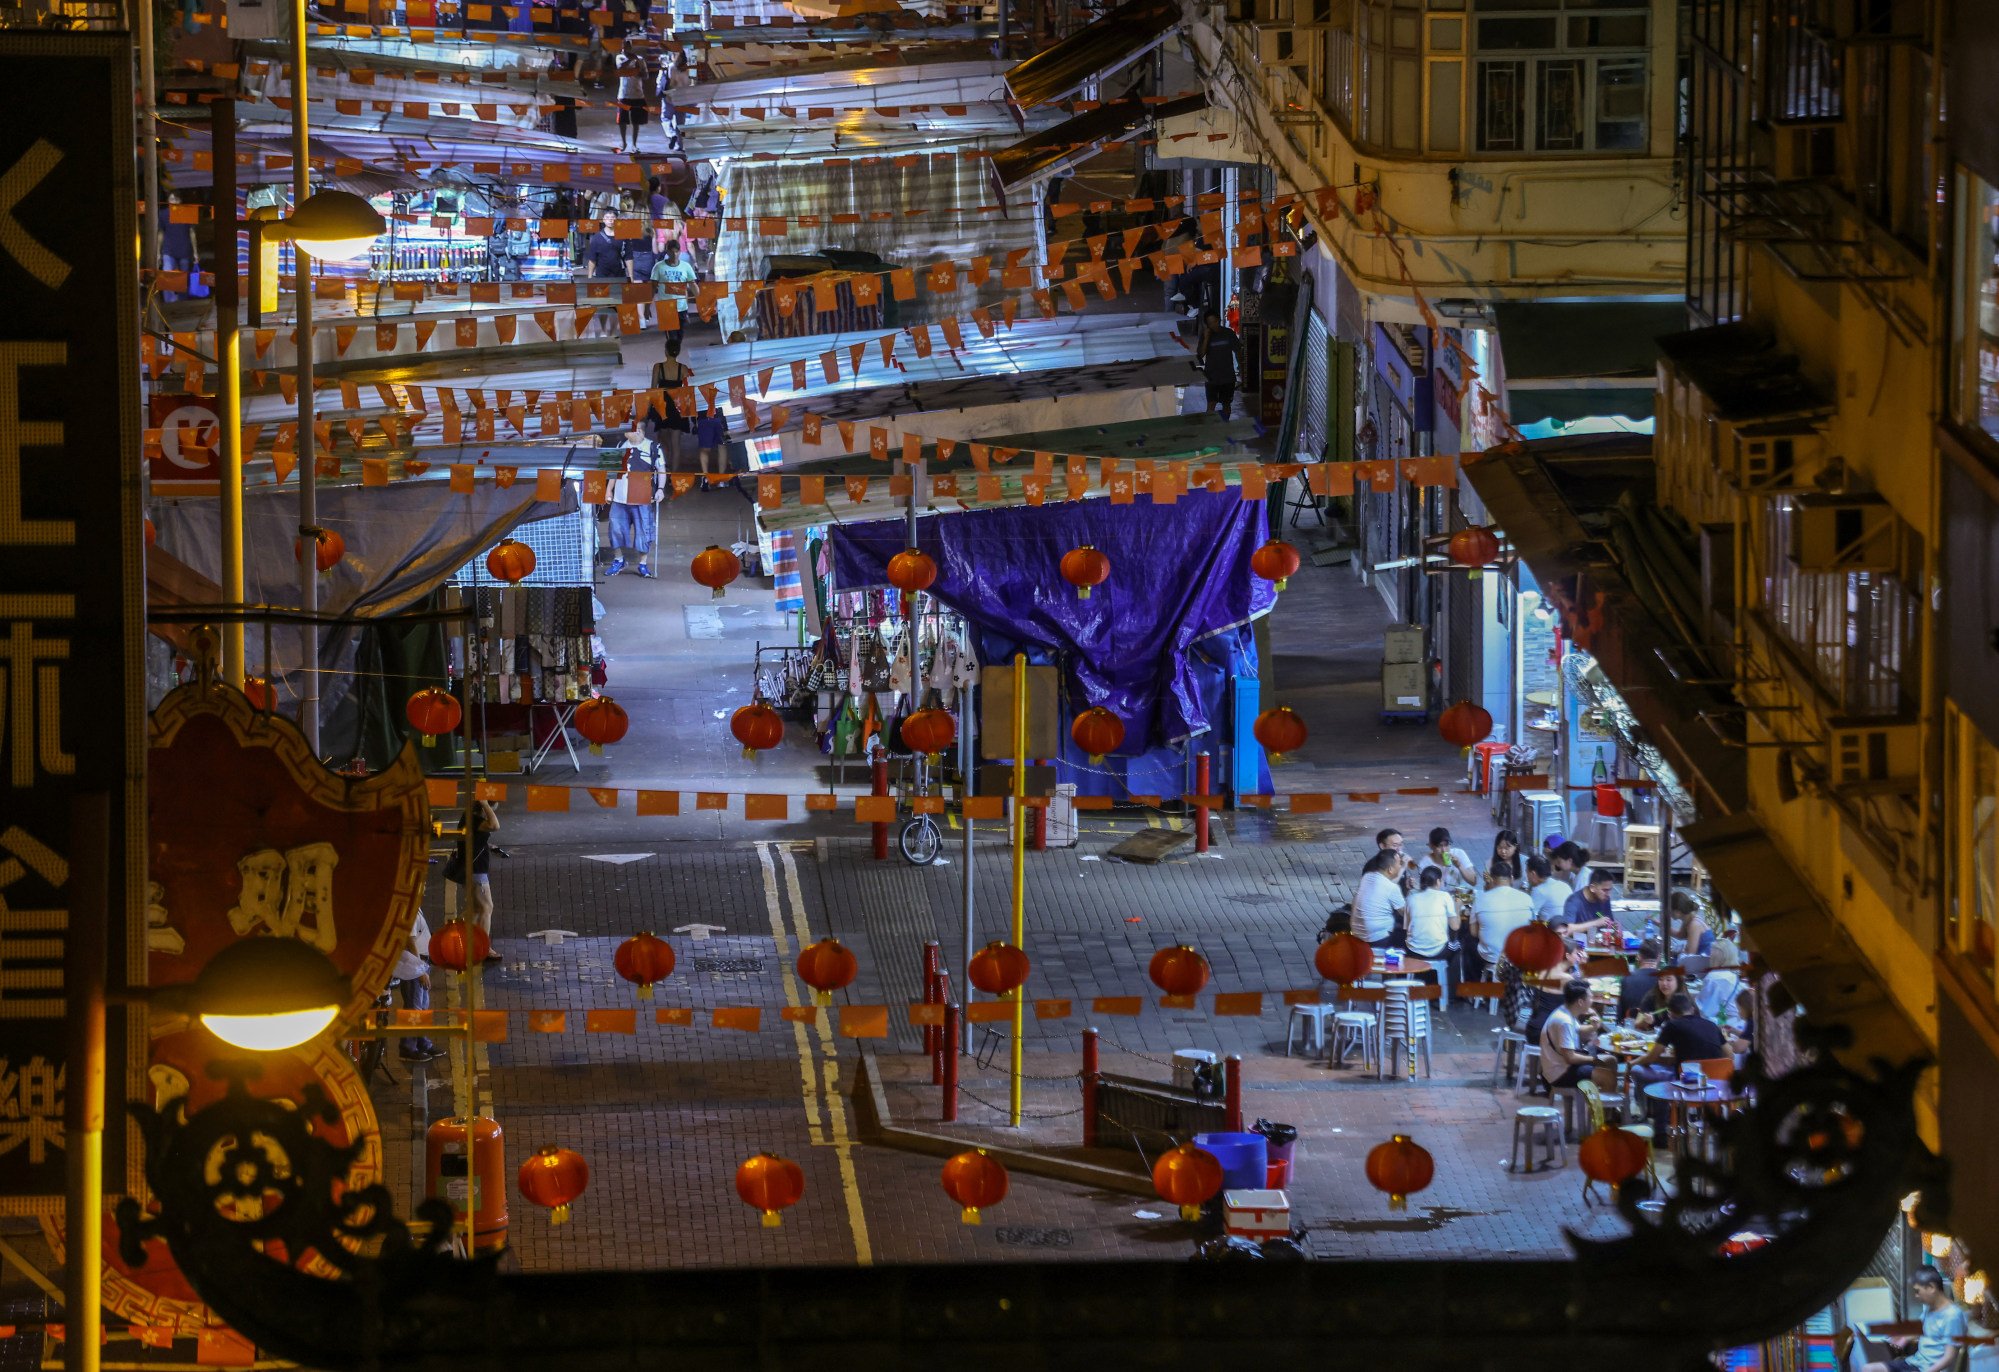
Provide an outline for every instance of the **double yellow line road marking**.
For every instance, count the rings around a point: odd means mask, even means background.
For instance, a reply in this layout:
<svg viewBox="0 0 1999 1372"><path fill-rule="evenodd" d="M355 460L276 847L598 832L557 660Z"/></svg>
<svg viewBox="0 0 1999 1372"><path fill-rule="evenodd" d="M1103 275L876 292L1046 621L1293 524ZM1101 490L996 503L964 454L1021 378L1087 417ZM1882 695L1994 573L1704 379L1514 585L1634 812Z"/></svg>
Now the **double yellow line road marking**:
<svg viewBox="0 0 1999 1372"><path fill-rule="evenodd" d="M830 1031L830 1015L819 1015L810 1026L795 1021L791 1024L800 1071L801 1095L811 1143L834 1149L857 1265L872 1265L872 1249L853 1157L853 1147L840 1080L837 1043ZM786 1005L796 1007L810 1004L811 991L799 982L794 966L798 951L816 941L811 929L792 844L771 842L757 844L767 914L783 981ZM792 923L788 931L783 910L788 899Z"/></svg>

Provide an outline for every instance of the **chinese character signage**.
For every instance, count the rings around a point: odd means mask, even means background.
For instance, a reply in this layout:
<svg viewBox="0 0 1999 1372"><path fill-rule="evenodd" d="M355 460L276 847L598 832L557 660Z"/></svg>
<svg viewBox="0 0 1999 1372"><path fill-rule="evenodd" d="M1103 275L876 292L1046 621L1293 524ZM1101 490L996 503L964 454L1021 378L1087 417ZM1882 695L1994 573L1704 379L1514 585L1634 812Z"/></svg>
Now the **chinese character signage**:
<svg viewBox="0 0 1999 1372"><path fill-rule="evenodd" d="M170 692L154 712L148 769L150 877L144 900L144 936L153 984L189 983L220 949L243 938L295 938L323 952L354 985L342 1019L361 1015L386 986L419 904L428 860L429 821L423 778L412 748L376 776L360 779L329 772L313 755L294 723L258 710L235 688L197 683Z"/></svg>
<svg viewBox="0 0 1999 1372"><path fill-rule="evenodd" d="M65 949L75 923L67 909L73 796L95 793L110 797L108 973L112 985L144 981L144 947L126 927L143 912L143 566L138 481L139 424L131 48L123 35L0 33L0 460L0 1213L47 1212L59 1206L64 1189ZM107 1091L119 1095L144 1086L126 1068L144 1060L123 1013L113 1006L109 1021ZM114 1099L106 1112L106 1191L124 1192L138 1174L124 1115Z"/></svg>

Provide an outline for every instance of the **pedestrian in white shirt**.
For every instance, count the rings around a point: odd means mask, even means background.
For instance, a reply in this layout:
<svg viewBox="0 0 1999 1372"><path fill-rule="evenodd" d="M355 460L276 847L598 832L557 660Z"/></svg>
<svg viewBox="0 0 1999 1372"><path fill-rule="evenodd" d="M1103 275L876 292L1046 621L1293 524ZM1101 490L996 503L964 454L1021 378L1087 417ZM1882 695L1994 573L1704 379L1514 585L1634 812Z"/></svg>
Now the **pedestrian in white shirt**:
<svg viewBox="0 0 1999 1372"><path fill-rule="evenodd" d="M1563 914L1575 888L1554 873L1553 865L1547 856L1535 855L1526 860L1528 893L1531 897L1533 918L1546 922L1553 916Z"/></svg>
<svg viewBox="0 0 1999 1372"><path fill-rule="evenodd" d="M431 932L420 909L414 916L410 933L392 971L392 979L405 1009L428 1010L430 985L427 958ZM403 1037L399 1043L399 1056L403 1061L422 1062L433 1060L444 1055L428 1037Z"/></svg>
<svg viewBox="0 0 1999 1372"><path fill-rule="evenodd" d="M1515 930L1533 920L1533 907L1528 895L1514 886L1510 870L1497 865L1488 874L1488 887L1475 900L1471 913L1480 953L1487 965L1496 968L1502 958L1506 939Z"/></svg>
<svg viewBox="0 0 1999 1372"><path fill-rule="evenodd" d="M1406 901L1400 881L1405 860L1399 851L1383 848L1366 863L1353 905L1352 932L1373 947L1382 948L1401 945L1401 918L1406 910Z"/></svg>

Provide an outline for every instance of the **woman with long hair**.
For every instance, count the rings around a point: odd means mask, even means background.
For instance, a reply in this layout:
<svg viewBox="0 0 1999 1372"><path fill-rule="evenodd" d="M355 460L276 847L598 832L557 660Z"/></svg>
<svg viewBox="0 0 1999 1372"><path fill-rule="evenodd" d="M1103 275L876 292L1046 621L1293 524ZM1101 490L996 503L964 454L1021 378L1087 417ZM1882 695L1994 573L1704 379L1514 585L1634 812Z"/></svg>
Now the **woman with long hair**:
<svg viewBox="0 0 1999 1372"><path fill-rule="evenodd" d="M1510 871L1516 884L1524 880L1519 840L1515 831L1502 829L1495 835L1491 860L1487 868L1503 866Z"/></svg>

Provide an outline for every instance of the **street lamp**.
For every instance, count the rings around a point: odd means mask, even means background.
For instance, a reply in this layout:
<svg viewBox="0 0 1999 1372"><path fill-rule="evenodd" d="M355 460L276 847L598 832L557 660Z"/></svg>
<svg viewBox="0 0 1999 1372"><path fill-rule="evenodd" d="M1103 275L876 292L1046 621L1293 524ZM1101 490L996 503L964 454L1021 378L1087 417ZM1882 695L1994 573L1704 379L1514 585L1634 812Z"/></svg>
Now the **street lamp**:
<svg viewBox="0 0 1999 1372"><path fill-rule="evenodd" d="M303 1044L330 1026L352 986L322 952L294 938L257 937L235 941L212 957L192 983L154 989L147 994L153 1007L188 1012L217 1037L235 1047L260 1052L282 1051Z"/></svg>

